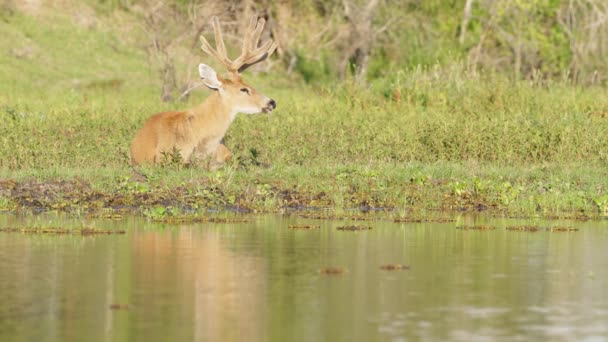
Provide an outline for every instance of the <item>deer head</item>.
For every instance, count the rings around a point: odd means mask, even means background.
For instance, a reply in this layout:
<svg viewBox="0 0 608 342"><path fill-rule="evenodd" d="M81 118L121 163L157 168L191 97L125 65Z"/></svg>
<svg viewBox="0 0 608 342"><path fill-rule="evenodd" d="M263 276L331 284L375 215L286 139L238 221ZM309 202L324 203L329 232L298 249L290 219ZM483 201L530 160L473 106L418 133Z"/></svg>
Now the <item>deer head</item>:
<svg viewBox="0 0 608 342"><path fill-rule="evenodd" d="M251 19L243 40L241 55L232 61L227 55L227 51L224 42L219 20L215 15L212 19L212 25L214 30L216 46L215 50L204 37L200 36L203 51L214 57L224 65L228 72L228 77L224 78L218 76L215 70L206 64L199 64L199 74L204 84L208 87L219 92L221 97L227 101L231 101L233 112L238 113L253 114L263 112L267 113L276 108L276 102L257 91L242 80L241 73L249 67L264 60L272 54L277 47L277 43L269 40L257 47L265 24L264 18L257 19L255 15Z"/></svg>

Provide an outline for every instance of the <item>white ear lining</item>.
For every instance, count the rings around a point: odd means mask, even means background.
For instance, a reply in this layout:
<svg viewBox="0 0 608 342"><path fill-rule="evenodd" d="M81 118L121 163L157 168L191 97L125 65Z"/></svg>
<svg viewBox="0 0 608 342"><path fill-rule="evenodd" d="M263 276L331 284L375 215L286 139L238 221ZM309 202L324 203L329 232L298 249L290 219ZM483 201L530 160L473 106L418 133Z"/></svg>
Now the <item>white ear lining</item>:
<svg viewBox="0 0 608 342"><path fill-rule="evenodd" d="M217 90L221 88L222 84L217 77L217 74L214 69L207 65L201 63L198 68L199 70L199 75L205 85L212 89L216 89Z"/></svg>

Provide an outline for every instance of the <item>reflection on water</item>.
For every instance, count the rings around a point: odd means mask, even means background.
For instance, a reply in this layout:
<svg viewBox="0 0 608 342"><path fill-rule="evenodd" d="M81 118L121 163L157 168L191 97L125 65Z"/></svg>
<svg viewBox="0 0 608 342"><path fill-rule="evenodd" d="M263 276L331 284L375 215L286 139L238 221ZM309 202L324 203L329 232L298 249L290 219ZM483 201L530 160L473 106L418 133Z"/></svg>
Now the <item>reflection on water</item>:
<svg viewBox="0 0 608 342"><path fill-rule="evenodd" d="M397 223L371 222L372 231L350 232L335 229L345 222L314 221L322 226L316 230L288 230L289 224L311 224L310 220L281 217L255 217L252 223L228 224L156 225L134 218L117 221L63 221L42 217L18 218L0 215L0 226L56 224L127 229L127 235L99 236L53 236L0 233L0 341L109 341L130 340L153 341L274 341L474 340L542 340L605 339L608 332L608 222L567 223L581 229L576 232L563 233L506 231L505 225L527 223L511 220L467 219L499 227L491 231L456 230L456 223ZM324 267L339 267L347 270L342 274L324 275L318 271ZM406 264L410 270L388 271L379 268L386 264Z"/></svg>

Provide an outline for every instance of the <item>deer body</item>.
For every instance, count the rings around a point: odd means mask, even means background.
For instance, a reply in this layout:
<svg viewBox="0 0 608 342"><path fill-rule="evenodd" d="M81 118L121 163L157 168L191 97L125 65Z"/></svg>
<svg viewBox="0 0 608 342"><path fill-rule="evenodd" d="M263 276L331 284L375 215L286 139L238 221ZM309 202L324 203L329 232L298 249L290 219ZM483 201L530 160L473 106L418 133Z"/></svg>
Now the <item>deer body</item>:
<svg viewBox="0 0 608 342"><path fill-rule="evenodd" d="M214 18L212 22L215 30L217 50L213 49L201 35L203 50L216 57L228 68L229 74L227 78L218 77L212 68L204 64L199 64L199 74L203 83L214 92L200 106L184 111L176 111L159 113L149 118L133 140L130 151L132 164L158 163L163 161L166 155L178 150L182 163L190 163L195 159L203 159L213 156L215 162L224 163L231 157L231 153L221 141L237 113L253 114L262 112L267 113L277 107L275 101L259 93L243 81L239 73L244 69L268 57L277 46L271 40L258 49L257 45L264 23L263 18L258 21L253 17L243 43L243 51L240 57L233 61L227 58L218 19Z"/></svg>
<svg viewBox="0 0 608 342"><path fill-rule="evenodd" d="M198 107L182 112L167 112L156 114L150 118L136 136L131 147L131 158L134 163L139 164L148 162L157 163L163 160L163 153L169 153L175 150L179 151L182 161L191 162L195 150L197 158L205 158L218 149L221 140L230 125L232 115L224 108L219 109L213 105L217 102L212 95ZM217 162L225 162L227 156L221 155L216 158Z"/></svg>

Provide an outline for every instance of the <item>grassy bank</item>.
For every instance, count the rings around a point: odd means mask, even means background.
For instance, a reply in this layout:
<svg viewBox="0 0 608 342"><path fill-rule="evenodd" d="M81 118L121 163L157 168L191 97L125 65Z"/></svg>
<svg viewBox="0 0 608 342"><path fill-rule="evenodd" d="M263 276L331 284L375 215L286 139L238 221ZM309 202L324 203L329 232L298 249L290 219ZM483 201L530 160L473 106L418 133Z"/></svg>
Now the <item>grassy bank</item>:
<svg viewBox="0 0 608 342"><path fill-rule="evenodd" d="M351 208L392 208L398 215L414 210L484 210L527 215L605 215L608 209L608 98L605 87L578 87L565 82L537 81L513 81L497 73L471 74L458 63L434 68L403 70L373 82L365 89L346 83L303 84L282 74L249 76L247 81L278 101L278 109L272 115L238 116L226 135L226 143L236 156L224 169L213 172L172 164L133 170L128 164L127 150L131 139L147 117L162 110L185 108L203 100L209 91L200 88L187 103L161 103L158 98L158 83L138 51L113 40L112 35L76 29L69 36L62 33L72 26L55 20L52 27L33 23L31 18L17 16L0 26L7 36L0 66L0 210L58 210L82 213L110 208L126 208L140 213L169 215L191 210L236 208L265 211L310 207ZM23 35L35 42L41 41L51 45L32 50L35 57L15 56ZM67 57L58 43L83 47L81 52ZM43 67L36 56L46 59Z"/></svg>
<svg viewBox="0 0 608 342"><path fill-rule="evenodd" d="M278 100L279 109L271 115L239 116L228 132L226 142L236 156L224 169L214 172L172 164L161 167L140 168L136 173L129 167L127 153L130 140L148 115L164 108L188 106L182 103L161 104L150 94L91 90L65 94L66 104L57 104L57 100L33 99L15 104L5 100L1 108L2 122L1 178L14 180L3 184L2 208L10 209L39 207L49 209L74 210L129 207L144 212L160 206L196 210L231 207L267 211L307 207L365 208L375 207L394 208L399 211L434 209L449 210L493 210L530 215L582 214L587 215L604 214L608 205L608 138L608 129L604 89L579 89L566 84L534 85L525 82L515 83L495 77L483 79L468 78L464 70L436 78L431 72L415 70L401 75L392 83L375 84L370 90L345 85L308 87L277 83L267 78L252 81ZM75 181L78 185L57 183L61 180ZM55 104L44 108L47 101ZM205 97L200 93L194 101Z"/></svg>

